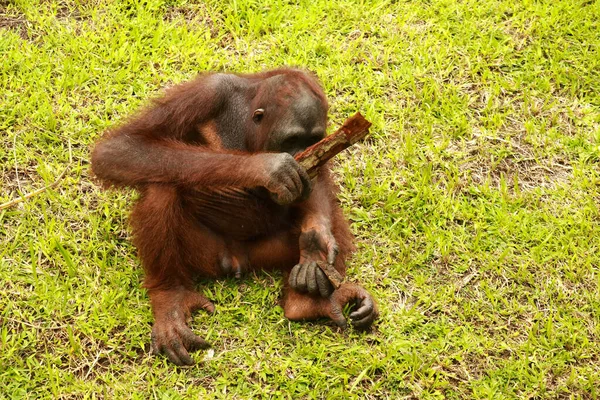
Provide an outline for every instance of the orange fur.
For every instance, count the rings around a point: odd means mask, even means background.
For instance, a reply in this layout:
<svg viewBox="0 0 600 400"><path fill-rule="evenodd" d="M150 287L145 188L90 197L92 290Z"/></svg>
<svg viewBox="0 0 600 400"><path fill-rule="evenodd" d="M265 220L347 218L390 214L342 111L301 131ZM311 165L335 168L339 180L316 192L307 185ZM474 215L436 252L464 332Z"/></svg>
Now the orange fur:
<svg viewBox="0 0 600 400"><path fill-rule="evenodd" d="M302 234L312 230L334 238L339 251L334 266L344 276L346 271L345 261L353 249L351 232L337 202L336 191L327 166L323 167L307 200L287 205L279 205L272 201L264 188L267 166L254 156L272 135L280 134L274 128L283 114L274 116L270 103L285 108L294 103L296 94L303 90L313 104L318 104L319 126L326 126L327 103L323 92L315 78L299 70L280 69L251 75L205 74L195 80L170 89L165 96L154 101L153 105L121 126L111 130L98 142L92 154L92 169L99 178L111 185L136 187L141 194L130 216L134 239L145 272L144 286L148 289L156 322L153 329L153 349L164 354L177 364L190 364L189 350L207 345L190 331L186 324L193 310L200 308L213 312L215 306L193 289L196 278L218 278L229 274L237 276L250 270L267 269L284 271L285 289L283 304L286 316L292 319L330 317L341 324L341 305L332 300L337 297L346 303L363 294L356 286L348 287L328 299L311 296L292 290L287 281L292 267L305 261L299 243ZM272 114L263 124L253 124L251 117L256 104L266 104L266 115ZM281 75L275 87L268 78Z"/></svg>

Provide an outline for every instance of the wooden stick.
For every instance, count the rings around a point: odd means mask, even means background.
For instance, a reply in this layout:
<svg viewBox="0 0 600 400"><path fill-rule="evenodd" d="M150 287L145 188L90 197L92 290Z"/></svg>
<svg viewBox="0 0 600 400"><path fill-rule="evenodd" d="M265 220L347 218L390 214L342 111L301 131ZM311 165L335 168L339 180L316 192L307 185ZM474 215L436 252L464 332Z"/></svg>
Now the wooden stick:
<svg viewBox="0 0 600 400"><path fill-rule="evenodd" d="M346 148L361 140L368 134L371 123L364 118L358 111L355 115L347 119L342 126L334 133L326 137L317 143L295 156L296 161L306 169L311 178L315 177L318 173L319 168L330 159Z"/></svg>
<svg viewBox="0 0 600 400"><path fill-rule="evenodd" d="M336 290L340 287L343 282L344 278L335 268L332 264L324 261L317 261L317 264L319 267L325 274Z"/></svg>
<svg viewBox="0 0 600 400"><path fill-rule="evenodd" d="M361 140L368 134L371 123L364 118L358 111L355 115L347 119L342 126L334 133L326 137L317 143L295 156L296 161L306 169L310 177L313 178L317 175L320 167L333 157L348 147ZM323 261L317 262L317 264L337 290L343 282L344 278L333 266Z"/></svg>

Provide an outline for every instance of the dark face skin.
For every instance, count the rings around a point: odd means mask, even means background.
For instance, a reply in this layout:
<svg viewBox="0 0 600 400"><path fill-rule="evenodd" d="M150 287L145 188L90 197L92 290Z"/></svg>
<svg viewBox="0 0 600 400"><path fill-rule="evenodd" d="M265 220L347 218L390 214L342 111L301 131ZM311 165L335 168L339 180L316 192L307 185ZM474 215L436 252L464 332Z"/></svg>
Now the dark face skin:
<svg viewBox="0 0 600 400"><path fill-rule="evenodd" d="M317 96L307 87L300 86L294 87L289 87L286 82L278 77L274 77L273 82L267 82L270 86L267 90L259 95L260 97L253 102L254 107L252 118L258 129L257 135L265 140L259 145L263 151L274 152L283 152L295 155L324 138L327 120L327 108ZM272 100L268 93L287 91L287 95L283 98Z"/></svg>

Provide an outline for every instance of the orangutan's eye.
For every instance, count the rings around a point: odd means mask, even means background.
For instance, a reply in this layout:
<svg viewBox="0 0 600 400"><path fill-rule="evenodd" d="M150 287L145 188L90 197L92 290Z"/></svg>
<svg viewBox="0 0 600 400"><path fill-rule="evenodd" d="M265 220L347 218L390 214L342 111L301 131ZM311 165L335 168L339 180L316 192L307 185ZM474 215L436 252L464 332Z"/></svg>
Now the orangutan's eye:
<svg viewBox="0 0 600 400"><path fill-rule="evenodd" d="M264 110L264 109L259 108L254 111L252 118L255 123L259 123L262 119L265 111Z"/></svg>

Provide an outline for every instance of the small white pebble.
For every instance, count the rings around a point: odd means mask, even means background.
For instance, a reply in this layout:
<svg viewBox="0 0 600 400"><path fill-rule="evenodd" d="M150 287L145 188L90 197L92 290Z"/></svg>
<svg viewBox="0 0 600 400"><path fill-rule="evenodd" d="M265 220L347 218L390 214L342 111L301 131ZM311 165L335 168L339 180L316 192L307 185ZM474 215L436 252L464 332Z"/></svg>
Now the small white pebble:
<svg viewBox="0 0 600 400"><path fill-rule="evenodd" d="M212 349L208 349L204 358L204 362L205 361L211 360L214 356L215 350L211 348Z"/></svg>

